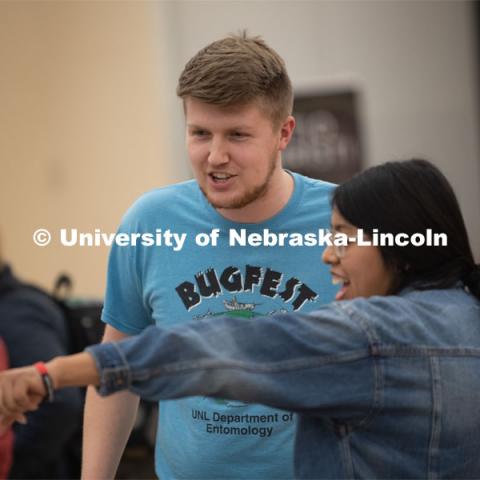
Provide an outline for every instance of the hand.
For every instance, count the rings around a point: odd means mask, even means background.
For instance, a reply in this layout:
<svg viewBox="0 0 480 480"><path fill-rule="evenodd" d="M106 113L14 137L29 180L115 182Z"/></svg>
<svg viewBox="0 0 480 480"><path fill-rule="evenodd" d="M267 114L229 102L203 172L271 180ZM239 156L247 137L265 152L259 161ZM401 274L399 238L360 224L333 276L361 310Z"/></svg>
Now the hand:
<svg viewBox="0 0 480 480"><path fill-rule="evenodd" d="M8 370L0 373L0 433L5 430L15 421L22 423L26 423L25 412L36 410L46 394L44 386L40 375L34 367L24 367Z"/></svg>

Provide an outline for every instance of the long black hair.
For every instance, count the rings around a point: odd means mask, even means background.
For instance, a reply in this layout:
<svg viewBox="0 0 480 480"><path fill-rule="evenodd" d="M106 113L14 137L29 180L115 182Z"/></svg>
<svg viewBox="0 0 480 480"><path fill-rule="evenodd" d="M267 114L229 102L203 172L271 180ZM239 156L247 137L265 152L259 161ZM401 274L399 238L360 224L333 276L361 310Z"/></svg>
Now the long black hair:
<svg viewBox="0 0 480 480"><path fill-rule="evenodd" d="M416 233L424 234L429 228L434 233L444 233L447 237L447 246L414 246L409 243L407 246L379 246L384 262L394 270L396 280L391 293L396 293L407 285L418 289L439 288L448 288L462 281L473 295L480 299L480 265L475 264L464 221L455 193L445 176L430 162L420 159L413 159L404 161L390 162L368 169L335 189L331 203L347 221L372 236L376 228L379 233L405 233L410 236Z"/></svg>

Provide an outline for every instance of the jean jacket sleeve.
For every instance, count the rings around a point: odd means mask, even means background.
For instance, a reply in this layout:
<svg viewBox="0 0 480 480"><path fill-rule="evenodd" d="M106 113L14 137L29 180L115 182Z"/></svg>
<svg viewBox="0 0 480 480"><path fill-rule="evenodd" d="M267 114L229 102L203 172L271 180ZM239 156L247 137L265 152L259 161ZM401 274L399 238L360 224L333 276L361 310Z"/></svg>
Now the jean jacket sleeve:
<svg viewBox="0 0 480 480"><path fill-rule="evenodd" d="M247 402L262 403L273 407L305 413L348 417L365 414L374 405L377 380L376 360L371 354L371 341L364 325L335 303L310 314L290 314L248 319L225 317L204 319L168 329L151 326L139 335L118 343L97 345L87 349L94 357L101 376L100 394L106 395L126 388L146 399L155 400L170 399L198 395L235 399Z"/></svg>

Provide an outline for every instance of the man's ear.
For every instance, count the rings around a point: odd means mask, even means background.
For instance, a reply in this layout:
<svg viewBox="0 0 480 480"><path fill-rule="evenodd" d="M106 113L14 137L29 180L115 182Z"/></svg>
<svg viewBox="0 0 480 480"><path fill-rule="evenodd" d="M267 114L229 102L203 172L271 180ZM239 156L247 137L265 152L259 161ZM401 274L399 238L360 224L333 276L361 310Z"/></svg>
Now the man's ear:
<svg viewBox="0 0 480 480"><path fill-rule="evenodd" d="M296 122L293 116L289 115L282 124L280 128L280 140L279 149L282 151L287 147L292 137Z"/></svg>

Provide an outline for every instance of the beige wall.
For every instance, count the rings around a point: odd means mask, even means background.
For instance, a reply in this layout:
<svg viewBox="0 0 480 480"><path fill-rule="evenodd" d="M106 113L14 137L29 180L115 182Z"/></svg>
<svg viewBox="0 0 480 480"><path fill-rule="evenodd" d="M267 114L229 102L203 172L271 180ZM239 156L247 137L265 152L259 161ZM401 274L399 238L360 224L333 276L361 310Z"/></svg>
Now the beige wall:
<svg viewBox="0 0 480 480"><path fill-rule="evenodd" d="M98 227L107 232L114 232L124 211L141 192L180 179L182 170L173 163L168 141L170 124L161 94L165 75L161 69L166 41L161 36L159 5L150 2L0 2L0 106L0 232L3 254L23 277L49 287L60 270L70 272L76 283L76 295L103 296L108 251L106 247L90 248L50 246L39 248L32 243L32 232L42 226L56 233L60 227L75 227L88 232Z"/></svg>

